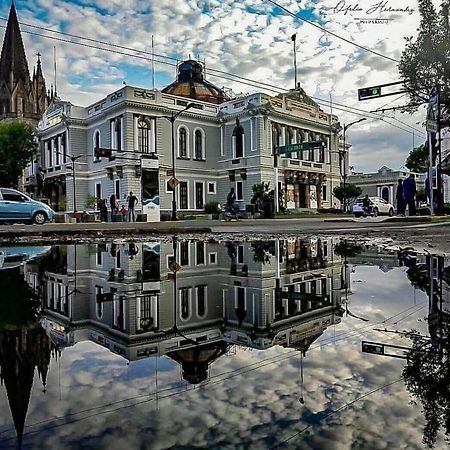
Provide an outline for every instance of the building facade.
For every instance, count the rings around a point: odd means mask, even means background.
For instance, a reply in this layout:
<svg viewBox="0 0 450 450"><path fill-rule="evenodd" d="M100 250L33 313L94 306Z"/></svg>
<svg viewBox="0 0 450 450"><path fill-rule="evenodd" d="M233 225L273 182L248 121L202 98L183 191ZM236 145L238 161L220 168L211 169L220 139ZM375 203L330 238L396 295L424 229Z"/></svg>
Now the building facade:
<svg viewBox="0 0 450 450"><path fill-rule="evenodd" d="M416 182L417 190L425 189L425 183L426 175L424 174L414 173L407 170L394 170L384 166L374 173L354 173L348 177L348 182L354 184L362 189L362 195L368 194L369 196L382 198L389 203L396 207L396 191L399 179L405 179L409 177L411 173L414 174Z"/></svg>
<svg viewBox="0 0 450 450"><path fill-rule="evenodd" d="M272 190L277 178L281 208L288 209L333 207L332 189L341 182L340 164L344 151L336 131L337 117L323 112L300 88L275 98L265 94L254 94L230 100L225 93L204 80L201 65L194 61L186 61L179 66L177 81L161 91L126 86L84 109L56 99L48 108L38 126L41 146L41 158L39 164L44 181L44 191L55 209L72 211L88 209L88 198L108 199L113 192L123 205L130 190L139 198L138 211L147 214L149 221L171 211L173 190L168 182L174 175L179 183L175 189L178 214L203 212L206 204L213 201L223 203L231 187L235 188L238 203L243 211L251 202L253 185L268 181ZM309 149L278 158L278 168L274 169L274 148L278 145L323 141L326 147ZM184 110L189 104L189 109L180 114L174 123L174 147L175 161L172 160L171 129L170 116ZM94 151L95 147L111 149L115 159L97 158ZM74 183L72 165L76 169ZM29 170L37 171L37 165Z"/></svg>

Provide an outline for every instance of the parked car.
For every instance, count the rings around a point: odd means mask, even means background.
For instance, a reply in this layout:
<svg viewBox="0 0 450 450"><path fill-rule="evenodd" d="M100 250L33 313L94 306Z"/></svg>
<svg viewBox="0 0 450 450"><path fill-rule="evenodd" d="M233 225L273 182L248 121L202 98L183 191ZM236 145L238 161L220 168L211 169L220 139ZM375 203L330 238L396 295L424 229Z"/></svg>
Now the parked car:
<svg viewBox="0 0 450 450"><path fill-rule="evenodd" d="M8 188L0 188L0 222L23 222L39 224L43 224L47 221L54 221L54 211L47 205L41 202L32 199L28 196L16 190Z"/></svg>
<svg viewBox="0 0 450 450"><path fill-rule="evenodd" d="M383 199L379 197L369 197L372 204L371 207L371 215L375 216L380 215L384 215L393 216L395 212L394 206ZM363 202L364 198L359 198L354 202L352 210L355 217L361 217L368 213L364 211Z"/></svg>

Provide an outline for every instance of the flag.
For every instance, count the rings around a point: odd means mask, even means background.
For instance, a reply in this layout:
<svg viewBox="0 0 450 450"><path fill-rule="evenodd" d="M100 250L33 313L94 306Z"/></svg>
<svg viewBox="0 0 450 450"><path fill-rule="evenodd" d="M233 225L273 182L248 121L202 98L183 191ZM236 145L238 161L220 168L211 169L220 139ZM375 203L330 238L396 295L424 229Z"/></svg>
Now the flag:
<svg viewBox="0 0 450 450"><path fill-rule="evenodd" d="M291 36L291 40L294 41L296 40L296 33L295 33Z"/></svg>

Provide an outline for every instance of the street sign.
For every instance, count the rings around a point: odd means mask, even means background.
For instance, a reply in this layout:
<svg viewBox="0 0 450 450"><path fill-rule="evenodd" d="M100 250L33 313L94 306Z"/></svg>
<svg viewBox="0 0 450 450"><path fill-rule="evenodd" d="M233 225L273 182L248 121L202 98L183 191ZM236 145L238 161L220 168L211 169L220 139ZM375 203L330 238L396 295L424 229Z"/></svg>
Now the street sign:
<svg viewBox="0 0 450 450"><path fill-rule="evenodd" d="M362 352L367 353L382 355L384 355L384 346L385 345L376 343L370 342L362 341Z"/></svg>
<svg viewBox="0 0 450 450"><path fill-rule="evenodd" d="M278 154L282 155L283 154L288 154L304 150L308 150L312 148L326 148L327 143L323 140L319 140L321 141L313 141L287 145L277 147Z"/></svg>
<svg viewBox="0 0 450 450"><path fill-rule="evenodd" d="M181 266L175 261L171 261L168 267L171 272L174 273L178 272L181 268Z"/></svg>
<svg viewBox="0 0 450 450"><path fill-rule="evenodd" d="M379 86L374 86L376 87L372 87L362 88L358 89L358 99L359 101L373 98L380 97L381 95L381 87Z"/></svg>
<svg viewBox="0 0 450 450"><path fill-rule="evenodd" d="M173 190L174 189L179 185L179 180L177 178L173 177L169 179L167 183L168 187Z"/></svg>
<svg viewBox="0 0 450 450"><path fill-rule="evenodd" d="M166 171L166 176L171 177L173 177L174 173L173 169L169 169L167 170Z"/></svg>
<svg viewBox="0 0 450 450"><path fill-rule="evenodd" d="M437 125L437 121L435 120L427 120L426 123L426 131L433 133L437 133L438 132Z"/></svg>

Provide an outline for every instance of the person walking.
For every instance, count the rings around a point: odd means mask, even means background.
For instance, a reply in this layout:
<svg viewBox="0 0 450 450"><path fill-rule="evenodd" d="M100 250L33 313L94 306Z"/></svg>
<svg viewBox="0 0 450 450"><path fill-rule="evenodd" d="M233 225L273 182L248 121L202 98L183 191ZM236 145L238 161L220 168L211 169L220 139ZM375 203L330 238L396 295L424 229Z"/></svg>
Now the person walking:
<svg viewBox="0 0 450 450"><path fill-rule="evenodd" d="M406 207L405 202L403 188L403 181L402 179L398 179L398 183L396 193L396 195L397 215L404 216Z"/></svg>
<svg viewBox="0 0 450 450"><path fill-rule="evenodd" d="M133 222L136 220L135 213L135 207L138 202L138 200L131 190L127 199L128 203L128 222Z"/></svg>
<svg viewBox="0 0 450 450"><path fill-rule="evenodd" d="M416 196L417 190L416 185L415 178L414 174L410 174L408 178L403 182L403 193L405 201L408 207L409 216L416 215Z"/></svg>

